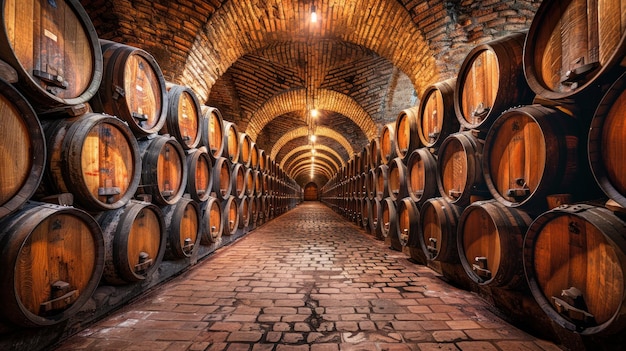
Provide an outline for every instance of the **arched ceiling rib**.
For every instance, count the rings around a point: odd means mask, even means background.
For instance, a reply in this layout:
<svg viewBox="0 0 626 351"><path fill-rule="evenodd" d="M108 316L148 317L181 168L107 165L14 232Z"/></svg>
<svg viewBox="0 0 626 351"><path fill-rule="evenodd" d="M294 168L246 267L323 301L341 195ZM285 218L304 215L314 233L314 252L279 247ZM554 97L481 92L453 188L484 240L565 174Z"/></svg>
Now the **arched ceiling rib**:
<svg viewBox="0 0 626 351"><path fill-rule="evenodd" d="M345 162L337 152L333 149L325 145L318 144L315 148L318 152L323 152L335 158L332 162L336 161L339 162L338 166L341 167L345 166ZM285 169L287 162L290 162L290 158L304 151L311 151L311 145L304 145L293 149L282 158L280 164L281 168Z"/></svg>
<svg viewBox="0 0 626 351"><path fill-rule="evenodd" d="M287 174L291 174L291 171L301 164L303 160L310 164L322 160L324 164L328 165L335 174L340 168L331 158L324 154L320 152L314 154L310 153L305 153L293 159L287 166L283 168ZM313 155L315 157L315 161L312 160Z"/></svg>
<svg viewBox="0 0 626 351"><path fill-rule="evenodd" d="M309 132L308 127L301 127L283 135L274 145L270 153L270 158L275 160L277 155L283 146L288 142L293 139L304 136L308 136ZM334 130L326 127L321 126L316 128L315 133L316 137L322 136L329 137L339 142L343 147L346 152L350 155L354 154L354 150L351 144L347 141L345 137Z"/></svg>

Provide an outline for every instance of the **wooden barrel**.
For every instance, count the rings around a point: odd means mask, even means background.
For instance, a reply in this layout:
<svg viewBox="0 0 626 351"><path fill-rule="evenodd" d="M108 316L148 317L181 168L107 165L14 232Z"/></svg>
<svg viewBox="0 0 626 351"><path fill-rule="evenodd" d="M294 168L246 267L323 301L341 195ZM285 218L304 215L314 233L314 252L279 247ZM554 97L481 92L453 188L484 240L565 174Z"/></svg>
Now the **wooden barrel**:
<svg viewBox="0 0 626 351"><path fill-rule="evenodd" d="M572 191L572 187L578 175L578 138L579 130L578 121L560 110L548 108L540 105L530 105L508 110L495 121L485 140L483 152L483 170L486 185L494 198L507 206L524 208L528 210L543 212L547 209L546 196L553 193L566 193Z"/></svg>
<svg viewBox="0 0 626 351"><path fill-rule="evenodd" d="M212 190L213 184L212 164L210 156L208 154L206 147L203 146L197 149L188 150L187 153L186 160L188 171L186 190L195 201L199 202L206 201L209 197Z"/></svg>
<svg viewBox="0 0 626 351"><path fill-rule="evenodd" d="M221 200L225 200L229 198L231 194L232 190L232 176L230 163L227 158L220 157L215 160L213 168L213 190L217 198Z"/></svg>
<svg viewBox="0 0 626 351"><path fill-rule="evenodd" d="M592 171L598 185L606 194L610 198L619 203L622 207L626 207L626 162L623 161L626 154L626 126L623 117L626 106L626 96L624 92L626 85L626 74L622 74L609 89L602 99L594 114L588 136L588 157Z"/></svg>
<svg viewBox="0 0 626 351"><path fill-rule="evenodd" d="M102 232L96 221L88 213L72 207L43 204L31 201L24 204L21 209L0 221L0 273L2 308L0 312L8 321L21 326L36 327L52 325L63 321L77 313L90 298L97 286L103 273L105 250Z"/></svg>
<svg viewBox="0 0 626 351"><path fill-rule="evenodd" d="M253 142L248 134L242 131L239 135L239 146L238 144L239 153L238 162L242 164L247 167L250 167L251 163L252 153L252 146Z"/></svg>
<svg viewBox="0 0 626 351"><path fill-rule="evenodd" d="M255 194L255 183L254 172L252 169L244 167L244 175L245 191L245 195L249 197L254 196Z"/></svg>
<svg viewBox="0 0 626 351"><path fill-rule="evenodd" d="M387 180L389 197L394 201L396 201L408 196L407 183L407 168L400 157L396 157L388 163L388 178Z"/></svg>
<svg viewBox="0 0 626 351"><path fill-rule="evenodd" d="M47 149L43 130L35 112L26 99L15 89L9 84L0 79L0 119L2 123L0 130L0 168L2 172L0 179L0 218L16 211L33 195L39 186L43 175L47 156Z"/></svg>
<svg viewBox="0 0 626 351"><path fill-rule="evenodd" d="M582 0L566 0L564 1L546 1L542 2L533 19L529 29L524 49L523 64L528 84L536 94L549 99L561 99L578 96L585 91L596 91L599 80L605 76L610 78L614 67L618 67L626 53L625 32L622 24L626 19L626 13L622 10L620 1L607 1L589 2Z"/></svg>
<svg viewBox="0 0 626 351"><path fill-rule="evenodd" d="M255 171L259 169L260 160L259 153L259 149L258 144L257 144L253 142L251 143L250 158L250 168Z"/></svg>
<svg viewBox="0 0 626 351"><path fill-rule="evenodd" d="M240 220L238 206L236 200L234 196L230 196L230 197L224 200L221 204L223 223L223 235L234 235L239 225Z"/></svg>
<svg viewBox="0 0 626 351"><path fill-rule="evenodd" d="M162 210L155 205L145 202L132 200L122 208L102 212L96 217L103 231L106 251L103 279L107 284L119 285L143 281L150 277L158 268L163 258L166 246L167 235Z"/></svg>
<svg viewBox="0 0 626 351"><path fill-rule="evenodd" d="M376 173L376 168L368 170L366 179L365 184L366 197L371 200L375 198L377 194L376 189L377 182Z"/></svg>
<svg viewBox="0 0 626 351"><path fill-rule="evenodd" d="M562 206L542 214L529 226L523 245L525 272L532 294L545 313L554 321L565 329L585 335L622 333L626 324L626 267L626 241L624 235L626 231L626 223L606 208L585 204L575 204Z"/></svg>
<svg viewBox="0 0 626 351"><path fill-rule="evenodd" d="M376 197L380 200L389 196L388 177L388 173L389 167L385 164L381 164L376 168L376 172L375 176L376 180Z"/></svg>
<svg viewBox="0 0 626 351"><path fill-rule="evenodd" d="M223 120L220 112L217 108L206 106L202 106L201 133L201 144L208 148L210 157L214 160L222 156L225 146L225 140L223 132Z"/></svg>
<svg viewBox="0 0 626 351"><path fill-rule="evenodd" d="M182 196L185 190L188 172L185 153L180 144L172 137L157 135L153 137L145 140L139 140L139 148L142 162L141 179L137 192L138 195L149 195L155 204L163 205L170 205L176 203Z"/></svg>
<svg viewBox="0 0 626 351"><path fill-rule="evenodd" d="M175 260L192 256L197 250L201 235L202 215L200 208L197 202L189 198L181 198L177 203L163 207L162 209L166 232L167 234L166 249L164 257L166 259Z"/></svg>
<svg viewBox="0 0 626 351"><path fill-rule="evenodd" d="M397 203L397 229L396 234L401 245L401 246L420 247L421 226L420 225L420 212L415 202L409 197L401 198Z"/></svg>
<svg viewBox="0 0 626 351"><path fill-rule="evenodd" d="M103 74L103 58L96 31L88 15L77 0L33 1L4 0L2 4L2 16L3 24L0 36L0 59L8 63L17 71L19 78L17 86L28 98L38 112L45 112L56 108L73 106L88 102L96 93L101 83Z"/></svg>
<svg viewBox="0 0 626 351"><path fill-rule="evenodd" d="M265 150L261 149L259 149L259 169L262 173L266 173L268 170L267 164L269 155L266 155Z"/></svg>
<svg viewBox="0 0 626 351"><path fill-rule="evenodd" d="M525 33L514 33L507 36L476 46L468 53L461 66L456 83L454 103L456 115L461 125L468 129L488 130L493 121L505 110L511 107L531 103L534 96L525 79L523 71L522 61Z"/></svg>
<svg viewBox="0 0 626 351"><path fill-rule="evenodd" d="M263 191L263 175L260 170L255 170L250 172L253 176L253 186L254 192L253 190L253 195L258 196L262 195Z"/></svg>
<svg viewBox="0 0 626 351"><path fill-rule="evenodd" d="M232 163L231 166L231 183L232 181L231 190L231 195L235 196L235 198L240 199L246 196L246 167L239 163Z"/></svg>
<svg viewBox="0 0 626 351"><path fill-rule="evenodd" d="M219 203L217 199L211 196L210 198L201 204L202 221L201 228L201 244L208 245L220 242L223 231L223 224L222 211Z"/></svg>
<svg viewBox="0 0 626 351"><path fill-rule="evenodd" d="M242 198L237 200L238 216L239 219L238 224L238 228L242 229L249 227L251 218L250 213L250 198L246 196Z"/></svg>
<svg viewBox="0 0 626 351"><path fill-rule="evenodd" d="M409 157L407 163L407 179L406 183L408 195L419 207L427 200L438 195L437 186L437 162L433 155L425 147L414 150Z"/></svg>
<svg viewBox="0 0 626 351"><path fill-rule="evenodd" d="M440 147L437 166L437 171L438 175L437 179L439 192L446 200L459 206L465 206L469 204L471 195L479 188L484 186L484 180L482 168L482 156L483 142L477 138L470 132L461 132L452 134L446 138Z"/></svg>
<svg viewBox="0 0 626 351"><path fill-rule="evenodd" d="M382 229L383 224L382 221L382 200L377 198L373 198L371 205L372 204L371 214L369 222L370 228L370 232L377 238L383 238Z"/></svg>
<svg viewBox="0 0 626 351"><path fill-rule="evenodd" d="M223 122L223 126L224 144L225 142L224 151L224 157L228 158L232 163L237 163L239 160L240 151L239 150L239 133L235 124L231 122L224 120Z"/></svg>
<svg viewBox="0 0 626 351"><path fill-rule="evenodd" d="M259 219L260 207L260 198L257 196L253 196L249 197L249 205L250 211L249 228L252 229L256 227L258 223Z"/></svg>
<svg viewBox="0 0 626 351"><path fill-rule="evenodd" d="M156 133L164 126L167 116L168 98L165 82L162 71L153 56L141 49L123 44L100 40L104 61L104 79L97 94L90 101L91 105L95 112L104 112L118 117L127 122L130 128L136 136L141 137Z"/></svg>
<svg viewBox="0 0 626 351"><path fill-rule="evenodd" d="M49 155L44 181L47 195L63 193L72 193L77 204L86 209L98 211L116 209L125 205L135 194L140 183L142 167L138 143L126 123L112 116L96 113L89 113L77 117L42 121L48 145Z"/></svg>
<svg viewBox="0 0 626 351"><path fill-rule="evenodd" d="M508 207L494 200L474 202L464 210L460 217L457 232L457 243L459 258L468 277L479 285L509 288L519 288L525 284L522 259L522 247L523 237L532 219L525 211Z"/></svg>
<svg viewBox="0 0 626 351"><path fill-rule="evenodd" d="M374 169L380 165L381 163L381 151L380 138L376 137L371 140L370 139L369 150L369 154L370 158L369 165L370 169Z"/></svg>
<svg viewBox="0 0 626 351"><path fill-rule="evenodd" d="M382 238L386 238L393 234L397 233L397 226L398 222L397 213L397 209L395 201L386 196L381 202L381 208L382 208L380 220L382 224L381 229Z"/></svg>
<svg viewBox="0 0 626 351"><path fill-rule="evenodd" d="M396 118L394 136L395 134L395 154L404 161L414 149L421 147L421 142L418 133L418 125L420 124L419 117L419 106L412 107L402 110Z"/></svg>
<svg viewBox="0 0 626 351"><path fill-rule="evenodd" d="M380 163L386 165L397 156L396 153L396 149L395 122L383 126L380 137L380 150L381 158Z"/></svg>
<svg viewBox="0 0 626 351"><path fill-rule="evenodd" d="M166 122L160 132L162 134L169 134L174 137L181 145L186 150L198 148L201 142L202 114L201 108L197 97L190 87L178 85L171 85L167 91L168 101Z"/></svg>
<svg viewBox="0 0 626 351"><path fill-rule="evenodd" d="M417 120L418 134L421 144L425 147L434 149L435 153L445 138L449 135L459 131L460 127L459 121L456 117L454 106L454 94L456 83L456 78L452 78L428 86L422 95L423 99L419 107Z"/></svg>
<svg viewBox="0 0 626 351"><path fill-rule="evenodd" d="M459 263L457 245L457 230L458 220L462 212L462 208L448 202L443 198L439 197L435 197L427 200L421 207L420 215L421 233L419 243L427 259L437 261L451 263Z"/></svg>
<svg viewBox="0 0 626 351"><path fill-rule="evenodd" d="M361 166L360 173L368 172L370 168L370 160L371 158L369 152L370 154L370 148L369 144L365 146L361 150L360 154Z"/></svg>
<svg viewBox="0 0 626 351"><path fill-rule="evenodd" d="M270 216L271 204L270 205L271 196L269 195L261 195L260 200L261 207L261 211L259 214L261 217L262 222L266 222L269 220Z"/></svg>
<svg viewBox="0 0 626 351"><path fill-rule="evenodd" d="M372 200L366 197L362 199L361 206L361 221L360 226L362 226L366 231L367 232L371 232L370 221L372 217Z"/></svg>

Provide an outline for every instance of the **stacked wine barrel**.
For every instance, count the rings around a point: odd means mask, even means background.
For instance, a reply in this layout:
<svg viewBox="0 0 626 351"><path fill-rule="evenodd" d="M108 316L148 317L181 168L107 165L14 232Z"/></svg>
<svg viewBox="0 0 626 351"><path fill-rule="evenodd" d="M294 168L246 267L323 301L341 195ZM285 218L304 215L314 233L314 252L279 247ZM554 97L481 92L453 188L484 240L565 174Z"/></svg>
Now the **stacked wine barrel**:
<svg viewBox="0 0 626 351"><path fill-rule="evenodd" d="M3 7L4 31L0 36L0 63L13 69L0 78L1 127L0 132L0 222L1 282L0 320L8 325L39 327L60 323L75 315L91 297L98 285L120 287L121 301L127 301L149 287L180 271L228 242L222 236L236 237L293 208L300 200L300 187L243 132L238 132L235 124L224 120L216 108L201 105L195 93L188 87L166 82L155 58L143 49L97 38L92 23L77 0L22 4L15 0L6 0ZM163 268L170 261L175 269ZM41 25L22 26L33 22Z"/></svg>
<svg viewBox="0 0 626 351"><path fill-rule="evenodd" d="M490 301L504 300L514 294L526 296L535 301L541 316L526 314L528 324L544 325L538 320L545 319L562 330L606 341L623 333L626 327L626 210L626 137L626 75L620 62L626 54L626 36L620 25L625 19L618 2L591 3L576 1L546 1L541 4L528 32L512 34L474 47L465 57L457 77L432 84L422 92L420 105L403 110L394 122L384 126L378 138L372 140L321 189L321 200L339 213L418 262L432 267L468 289L490 293ZM523 315L531 312L507 310L508 315ZM449 267L455 267L461 275L450 274Z"/></svg>

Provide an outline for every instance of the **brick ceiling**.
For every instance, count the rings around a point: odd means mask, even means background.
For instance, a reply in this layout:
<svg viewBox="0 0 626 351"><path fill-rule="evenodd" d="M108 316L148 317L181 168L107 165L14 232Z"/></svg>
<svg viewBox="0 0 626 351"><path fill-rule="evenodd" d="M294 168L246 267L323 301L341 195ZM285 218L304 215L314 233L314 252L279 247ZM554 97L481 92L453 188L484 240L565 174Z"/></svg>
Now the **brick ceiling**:
<svg viewBox="0 0 626 351"><path fill-rule="evenodd" d="M320 186L379 133L383 125L394 121L401 111L418 103L421 91L430 84L455 76L467 53L477 44L529 27L539 2L512 0L505 1L345 0L80 0L93 22L99 37L142 48L155 57L167 81L191 87L203 104L219 108L224 119L236 123L238 131L246 133L291 176L303 187L310 181L311 157L308 135L312 128L318 137L313 180ZM313 122L307 112L314 107L321 113ZM309 20L313 5L320 19L314 24Z"/></svg>

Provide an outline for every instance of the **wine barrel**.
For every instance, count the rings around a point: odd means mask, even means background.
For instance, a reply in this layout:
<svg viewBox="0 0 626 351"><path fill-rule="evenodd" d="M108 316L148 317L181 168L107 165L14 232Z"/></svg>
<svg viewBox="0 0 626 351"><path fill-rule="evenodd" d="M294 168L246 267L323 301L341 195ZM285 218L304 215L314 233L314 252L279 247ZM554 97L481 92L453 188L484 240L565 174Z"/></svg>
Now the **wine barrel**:
<svg viewBox="0 0 626 351"><path fill-rule="evenodd" d="M212 163L207 151L206 147L203 146L197 149L188 150L187 153L186 160L188 171L186 190L194 201L201 202L205 201L209 198L213 185Z"/></svg>
<svg viewBox="0 0 626 351"><path fill-rule="evenodd" d="M361 206L361 221L360 226L364 228L367 233L371 232L370 221L372 217L372 200L366 197L362 199Z"/></svg>
<svg viewBox="0 0 626 351"><path fill-rule="evenodd" d="M249 197L245 196L242 198L237 200L238 218L239 218L238 225L238 229L246 229L249 227L251 218L250 213L250 201Z"/></svg>
<svg viewBox="0 0 626 351"><path fill-rule="evenodd" d="M45 131L49 156L43 183L46 195L62 193L72 193L77 204L88 210L99 211L116 209L125 205L135 194L140 183L142 167L138 143L127 124L112 116L96 113L89 113L76 117L41 121Z"/></svg>
<svg viewBox="0 0 626 351"><path fill-rule="evenodd" d="M192 89L186 86L176 85L171 85L167 91L168 101L166 121L160 132L162 134L168 134L176 138L176 139L185 150L193 149L199 147L201 142L201 132L202 124L201 119L202 113L199 101Z"/></svg>
<svg viewBox="0 0 626 351"><path fill-rule="evenodd" d="M201 244L205 245L209 245L213 243L218 243L221 239L223 231L223 224L222 211L219 203L217 199L213 197L211 197L201 204L202 221L201 230Z"/></svg>
<svg viewBox="0 0 626 351"><path fill-rule="evenodd" d="M234 235L239 225L240 220L237 202L234 196L230 196L230 197L224 200L221 204L223 223L223 235Z"/></svg>
<svg viewBox="0 0 626 351"><path fill-rule="evenodd" d="M388 177L388 173L389 167L385 164L381 164L376 168L376 172L375 176L376 180L376 197L380 200L389 196Z"/></svg>
<svg viewBox="0 0 626 351"><path fill-rule="evenodd" d="M395 122L384 125L382 129L380 137L380 145L381 163L386 165L397 156L396 151Z"/></svg>
<svg viewBox="0 0 626 351"><path fill-rule="evenodd" d="M460 132L452 134L445 139L440 147L437 166L437 171L438 175L437 179L439 192L446 200L459 206L468 206L472 193L484 185L484 180L481 161L482 157L483 142L477 138L470 132Z"/></svg>
<svg viewBox="0 0 626 351"><path fill-rule="evenodd" d="M262 222L266 222L270 219L271 203L270 205L271 196L269 195L261 195L260 200L261 205L261 209L260 216L262 216Z"/></svg>
<svg viewBox="0 0 626 351"><path fill-rule="evenodd" d="M146 202L131 200L122 208L106 211L98 214L96 218L102 228L106 251L103 281L109 284L120 285L143 281L150 277L158 268L164 256L166 245L167 235L162 211L156 205Z"/></svg>
<svg viewBox="0 0 626 351"><path fill-rule="evenodd" d="M381 163L381 157L380 138L376 137L371 140L370 139L369 150L369 154L370 158L369 163L369 167L370 169L374 169L380 165Z"/></svg>
<svg viewBox="0 0 626 351"><path fill-rule="evenodd" d="M249 199L250 217L249 228L251 229L255 228L258 224L260 209L260 198L257 196L250 196Z"/></svg>
<svg viewBox="0 0 626 351"><path fill-rule="evenodd" d="M622 10L620 1L606 1L588 2L584 0L565 0L563 1L545 1L541 3L530 25L524 49L523 64L527 82L535 93L545 98L554 100L579 97L586 91L597 91L598 83L605 77L614 79L614 68L618 67L626 53L625 31L622 24L626 19L626 13Z"/></svg>
<svg viewBox="0 0 626 351"><path fill-rule="evenodd" d="M450 263L459 263L457 245L457 229L458 221L463 209L456 205L450 203L441 197L437 197L429 199L422 205L420 213L421 232L419 244L427 259L435 261Z"/></svg>
<svg viewBox="0 0 626 351"><path fill-rule="evenodd" d="M225 200L229 198L231 194L233 186L232 185L232 178L231 167L230 163L227 158L220 157L215 160L213 168L213 190L215 193L217 198L221 200Z"/></svg>
<svg viewBox="0 0 626 351"><path fill-rule="evenodd" d="M456 116L462 126L468 129L488 130L493 121L505 110L513 106L522 105L531 103L534 96L525 79L523 71L522 61L525 33L514 33L507 36L476 46L468 53L461 66L456 83L454 102Z"/></svg>
<svg viewBox="0 0 626 351"><path fill-rule="evenodd" d="M245 168L244 171L245 194L245 195L249 197L256 195L255 194L255 183L254 172L253 170L249 168Z"/></svg>
<svg viewBox="0 0 626 351"><path fill-rule="evenodd" d="M149 195L153 203L165 206L176 203L182 196L185 190L188 172L185 153L179 142L177 142L175 138L161 135L153 135L153 137L143 140L139 140L139 147L142 165L140 186L138 188L137 195Z"/></svg>
<svg viewBox="0 0 626 351"><path fill-rule="evenodd" d="M0 218L16 211L33 195L39 186L43 175L47 156L47 149L43 130L35 112L26 99L15 89L9 84L0 79L0 119L2 123L0 130L0 168L2 172L0 179Z"/></svg>
<svg viewBox="0 0 626 351"><path fill-rule="evenodd" d="M202 112L201 127L201 144L207 147L209 151L209 154L214 161L218 158L222 156L225 146L225 140L223 132L223 120L220 112L217 108L206 106L201 107Z"/></svg>
<svg viewBox="0 0 626 351"><path fill-rule="evenodd" d="M366 179L365 183L366 193L366 197L371 200L375 198L377 194L376 189L377 180L376 175L376 168L368 170Z"/></svg>
<svg viewBox="0 0 626 351"><path fill-rule="evenodd" d="M626 96L624 92L626 85L626 74L622 74L609 89L600 102L593 116L588 136L588 157L592 171L597 183L607 196L615 201L623 207L626 207L626 163L623 158L626 153L626 125L623 117L626 110Z"/></svg>
<svg viewBox="0 0 626 351"><path fill-rule="evenodd" d="M266 173L268 170L268 169L267 165L269 156L267 155L266 154L264 149L259 149L259 169L262 173Z"/></svg>
<svg viewBox="0 0 626 351"><path fill-rule="evenodd" d="M102 232L94 218L84 211L71 207L37 203L30 200L20 210L4 218L0 223L0 273L2 308L0 312L5 319L19 326L34 327L48 326L59 323L76 314L91 297L103 274L105 250Z"/></svg>
<svg viewBox="0 0 626 351"><path fill-rule="evenodd" d="M360 154L361 166L360 173L368 172L370 168L370 160L371 158L369 152L370 154L370 148L369 144L365 146L361 150Z"/></svg>
<svg viewBox="0 0 626 351"><path fill-rule="evenodd" d="M242 164L247 167L251 167L252 150L252 146L253 142L248 134L242 131L239 135L239 146L238 144L239 153L238 162Z"/></svg>
<svg viewBox="0 0 626 351"><path fill-rule="evenodd" d="M397 157L389 162L388 167L388 181L387 179L389 197L394 201L396 201L408 196L407 183L407 168L400 157Z"/></svg>
<svg viewBox="0 0 626 351"><path fill-rule="evenodd" d="M373 198L371 205L372 204L371 214L369 222L370 228L370 232L377 238L383 238L382 229L383 224L382 221L382 200L377 198Z"/></svg>
<svg viewBox="0 0 626 351"><path fill-rule="evenodd" d="M405 160L410 154L414 150L422 146L418 133L418 125L420 124L419 117L419 106L412 107L402 110L396 118L394 136L395 134L395 153L400 159Z"/></svg>
<svg viewBox="0 0 626 351"><path fill-rule="evenodd" d="M231 166L231 183L232 181L231 190L231 195L238 199L242 199L246 194L246 167L239 163L233 163Z"/></svg>
<svg viewBox="0 0 626 351"><path fill-rule="evenodd" d="M239 162L239 156L240 152L239 147L239 133L235 124L235 123L223 120L223 131L225 147L224 152L224 157L228 158L230 162L235 163Z"/></svg>
<svg viewBox="0 0 626 351"><path fill-rule="evenodd" d="M253 186L254 192L253 190L253 195L258 196L262 195L263 191L263 175L260 170L253 170L255 171L251 171L251 172L253 176Z"/></svg>
<svg viewBox="0 0 626 351"><path fill-rule="evenodd" d="M465 208L459 219L457 231L457 245L459 258L468 277L478 285L499 287L513 289L520 288L525 283L523 270L522 255L522 247L523 237L532 219L525 211L508 207L494 200L475 202Z"/></svg>
<svg viewBox="0 0 626 351"><path fill-rule="evenodd" d="M449 135L459 131L460 127L460 123L456 116L454 108L454 94L456 83L456 78L452 78L428 86L424 91L422 103L419 106L417 121L418 135L421 143L424 147L433 149L435 153L445 138Z"/></svg>
<svg viewBox="0 0 626 351"><path fill-rule="evenodd" d="M196 252L201 236L202 215L199 204L190 198L182 198L176 203L162 208L164 222L167 235L166 248L164 258L173 260L190 257Z"/></svg>
<svg viewBox="0 0 626 351"><path fill-rule="evenodd" d="M425 147L414 150L409 157L407 163L407 179L406 183L408 195L420 207L425 201L438 195L437 188L437 162L433 155Z"/></svg>
<svg viewBox="0 0 626 351"><path fill-rule="evenodd" d="M485 140L483 151L483 170L486 185L494 198L507 206L542 212L547 209L546 196L552 193L566 193L571 191L579 172L577 167L579 126L577 120L559 110L537 105L530 105L508 110L495 121Z"/></svg>
<svg viewBox="0 0 626 351"><path fill-rule="evenodd" d="M421 246L419 242L421 234L420 217L420 212L415 202L409 197L401 198L397 203L397 228L396 235L402 247L407 246L417 248Z"/></svg>
<svg viewBox="0 0 626 351"><path fill-rule="evenodd" d="M99 40L103 51L104 67L104 77L108 77L102 83L97 93L89 102L95 112L102 112L116 116L127 122L130 128L136 136L141 137L156 133L164 126L167 117L168 97L165 80L158 64L152 55L142 49L122 44L104 40Z"/></svg>
<svg viewBox="0 0 626 351"><path fill-rule="evenodd" d="M250 158L250 168L255 171L259 169L260 160L259 153L259 149L258 144L257 144L253 142L251 143Z"/></svg>
<svg viewBox="0 0 626 351"><path fill-rule="evenodd" d="M395 201L386 196L381 202L381 208L382 208L380 221L382 222L381 231L382 236L385 238L389 237L390 233L396 234L397 230L397 225L398 221L397 214L397 207Z"/></svg>
<svg viewBox="0 0 626 351"><path fill-rule="evenodd" d="M626 231L626 223L606 208L585 204L563 205L542 214L528 228L523 246L525 273L533 296L546 314L561 327L584 335L609 335L623 332L626 322L625 286L626 278L626 241L624 235Z"/></svg>
<svg viewBox="0 0 626 351"><path fill-rule="evenodd" d="M0 59L8 63L17 71L19 79L16 85L33 105L37 112L46 112L52 110L86 103L95 95L102 81L103 73L103 56L96 31L88 15L77 0L33 1L4 0L2 4L2 32L0 36Z"/></svg>

